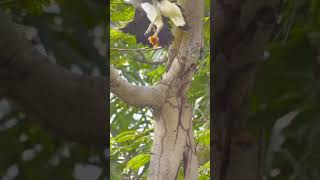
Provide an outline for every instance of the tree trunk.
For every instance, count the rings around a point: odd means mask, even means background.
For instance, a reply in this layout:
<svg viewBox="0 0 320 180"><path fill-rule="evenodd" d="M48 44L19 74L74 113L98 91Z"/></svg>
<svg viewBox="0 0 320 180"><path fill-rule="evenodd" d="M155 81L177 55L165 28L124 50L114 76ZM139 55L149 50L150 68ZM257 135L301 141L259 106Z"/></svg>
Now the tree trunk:
<svg viewBox="0 0 320 180"><path fill-rule="evenodd" d="M202 46L204 7L204 0L189 0L177 2L185 9L186 20L190 28L187 33L175 28L175 39L169 50L168 58L168 62L172 62L159 84L153 87L147 87L130 85L119 76L113 68L111 68L111 92L115 93L120 98L129 104L138 107L142 107L147 106L152 108L155 121L154 137L148 180L171 180L176 179L182 160L186 180L194 180L198 179L198 165L192 126L192 107L188 104L186 93L193 77L193 73L196 69L196 62L199 58Z"/></svg>
<svg viewBox="0 0 320 180"><path fill-rule="evenodd" d="M276 20L278 0L259 1L255 0L247 0L241 1L233 0L229 1L221 0L216 0L214 6L213 13L213 18L214 32L212 36L215 45L213 56L214 61L212 73L213 73L213 102L212 106L213 120L212 126L213 136L212 142L213 172L213 179L220 180L262 180L263 146L250 133L246 122L248 114L248 96L253 85L257 68L263 61L264 50L266 45L270 39Z"/></svg>
<svg viewBox="0 0 320 180"><path fill-rule="evenodd" d="M168 98L167 101L159 111L155 115L155 134L153 147L152 152L152 157L151 162L149 168L149 179L169 179L175 179L177 175L182 159L186 162L185 175L186 179L197 179L197 161L195 153L195 147L193 134L192 129L192 110L191 108L183 97L174 97L172 98Z"/></svg>

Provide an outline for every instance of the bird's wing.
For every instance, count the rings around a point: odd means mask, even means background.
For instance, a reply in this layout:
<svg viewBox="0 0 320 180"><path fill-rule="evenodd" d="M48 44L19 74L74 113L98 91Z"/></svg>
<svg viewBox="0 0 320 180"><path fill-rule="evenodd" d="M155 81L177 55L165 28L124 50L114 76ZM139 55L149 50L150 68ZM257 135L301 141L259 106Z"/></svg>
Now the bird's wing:
<svg viewBox="0 0 320 180"><path fill-rule="evenodd" d="M163 16L164 15L166 17L170 18L170 19L174 24L176 26L181 27L186 25L186 23L181 11L181 9L174 3L172 3L167 0L163 0L158 3L159 5L160 10Z"/></svg>
<svg viewBox="0 0 320 180"><path fill-rule="evenodd" d="M145 3L141 3L141 6L144 11L145 11L148 18L152 23L160 14L157 13L157 9L151 4L148 2L143 2Z"/></svg>
<svg viewBox="0 0 320 180"><path fill-rule="evenodd" d="M163 26L158 36L159 36L159 41L161 46L164 47L168 47L172 42L174 38L174 37L171 31L169 26L168 19L165 17L161 18L163 19Z"/></svg>
<svg viewBox="0 0 320 180"><path fill-rule="evenodd" d="M133 20L128 23L127 23L125 27L118 29L121 31L135 36L136 38L137 43L141 43L148 46L152 47L152 46L148 40L148 39L144 34L145 31L148 27L150 23L149 19L147 18L146 14L142 9L138 8L135 11L134 17Z"/></svg>
<svg viewBox="0 0 320 180"><path fill-rule="evenodd" d="M148 40L148 37L152 35L152 32L151 32L145 36L144 33L148 27L150 23L150 21L147 16L145 11L139 8L135 9L135 14L133 20L130 22L124 27L119 29L121 31L135 36L136 38L137 43L141 43L150 47L152 47L152 46ZM169 28L167 19L163 16L163 24L164 24L162 29L159 33L158 38L159 36L159 40L160 46L164 47L168 47L170 45L174 38Z"/></svg>

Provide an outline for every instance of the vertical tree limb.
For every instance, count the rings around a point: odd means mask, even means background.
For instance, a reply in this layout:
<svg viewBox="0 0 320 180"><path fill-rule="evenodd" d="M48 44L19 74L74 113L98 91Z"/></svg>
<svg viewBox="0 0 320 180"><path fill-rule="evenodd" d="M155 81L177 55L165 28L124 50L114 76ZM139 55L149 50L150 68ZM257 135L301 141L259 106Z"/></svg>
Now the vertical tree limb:
<svg viewBox="0 0 320 180"><path fill-rule="evenodd" d="M247 122L248 110L248 100L249 94L254 82L257 68L263 61L264 48L269 41L276 21L276 9L279 1L255 1L251 0L237 1L229 1L220 0L215 1L213 18L216 29L213 38L215 43L213 58L213 96L214 100L212 105L213 119L212 125L213 137L212 143L213 147L212 151L213 161L213 179L226 180L253 180L262 179L258 175L260 170L258 169L260 161L258 157L259 151L257 140L248 132Z"/></svg>

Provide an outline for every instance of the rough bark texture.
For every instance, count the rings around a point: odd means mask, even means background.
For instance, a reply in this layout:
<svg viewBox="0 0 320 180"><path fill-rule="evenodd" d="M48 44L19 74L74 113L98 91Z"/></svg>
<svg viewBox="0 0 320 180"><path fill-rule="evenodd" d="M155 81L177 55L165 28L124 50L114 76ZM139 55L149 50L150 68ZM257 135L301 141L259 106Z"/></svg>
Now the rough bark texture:
<svg viewBox="0 0 320 180"><path fill-rule="evenodd" d="M188 103L186 95L187 89L191 82L192 76L196 68L195 64L199 57L202 44L202 34L204 6L203 1L195 0L190 0L192 1L181 2L186 12L187 21L190 26L189 32L185 32L177 31L175 34L175 40L169 51L169 59L173 60L168 71L164 75L159 87L166 90L165 92L164 103L161 107L155 109L155 135L152 160L151 159L150 168L149 179L175 179L182 159L184 163L185 179L197 180L198 174L198 164L196 156L192 125L192 109Z"/></svg>
<svg viewBox="0 0 320 180"><path fill-rule="evenodd" d="M249 92L254 82L257 66L263 62L264 49L270 39L276 20L278 0L216 0L213 6L213 25L214 30L212 36L214 47L213 57L214 61L212 70L213 76L212 86L213 88L213 99L212 108L213 118L212 127L213 137L212 141L213 173L213 179L220 180L262 180L262 149L257 140L248 131L246 120L247 120L248 110L247 105Z"/></svg>
<svg viewBox="0 0 320 180"><path fill-rule="evenodd" d="M161 94L160 89L155 87L149 87L134 85L130 84L126 81L118 74L117 70L112 67L114 66L111 66L110 71L110 92L112 92L118 97L124 101L129 105L137 107L152 107L159 106L161 101L162 101L162 97L157 95Z"/></svg>
<svg viewBox="0 0 320 180"><path fill-rule="evenodd" d="M95 145L104 146L108 144L107 139L107 88L106 79L99 77L93 77L77 75L70 72L58 65L49 63L46 57L33 48L31 42L29 42L9 19L6 15L0 13L0 97L6 97L12 100L26 113L27 117L53 133L68 140L74 141L90 145Z"/></svg>
<svg viewBox="0 0 320 180"><path fill-rule="evenodd" d="M140 107L146 106L153 108L155 121L154 140L150 165L148 179L153 180L171 180L176 179L182 160L183 162L184 172L186 180L194 180L198 179L198 164L195 149L195 145L192 126L192 107L188 104L186 93L193 77L193 73L196 69L196 62L199 58L202 46L204 6L204 0L188 0L184 1L178 1L185 11L185 15L190 28L187 33L177 29L174 31L175 39L169 50L168 58L168 71L164 74L162 79L158 85L151 87L134 86L125 81L111 68L111 91L129 104Z"/></svg>

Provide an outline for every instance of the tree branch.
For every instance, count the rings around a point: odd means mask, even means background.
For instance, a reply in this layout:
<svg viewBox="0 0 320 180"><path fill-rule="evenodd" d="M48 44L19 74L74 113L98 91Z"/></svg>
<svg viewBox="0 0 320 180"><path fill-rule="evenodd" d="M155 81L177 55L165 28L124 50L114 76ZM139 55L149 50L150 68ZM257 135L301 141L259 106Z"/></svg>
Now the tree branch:
<svg viewBox="0 0 320 180"><path fill-rule="evenodd" d="M108 144L107 139L108 135L106 130L108 125L107 120L108 116L107 109L107 88L106 79L99 77L93 77L77 75L70 72L58 65L49 63L47 58L33 48L31 43L24 38L17 30L8 17L0 12L0 94L12 100L21 107L29 118L54 134L68 140L74 141L90 145L102 145L104 146Z"/></svg>
<svg viewBox="0 0 320 180"><path fill-rule="evenodd" d="M177 91L181 91L181 95L186 91L191 83L192 77L196 69L196 63L199 59L201 50L203 43L202 41L203 37L203 26L204 6L202 6L202 2L192 1L189 3L185 2L184 7L186 14L187 19L186 20L191 29L188 29L188 32L184 32L179 29L175 29L175 38L169 50L169 64L167 68L167 72L164 74L161 82L166 86L170 83L172 87L176 87L172 90ZM198 7L198 11L193 11L194 7ZM183 79L183 81L180 80Z"/></svg>
<svg viewBox="0 0 320 180"><path fill-rule="evenodd" d="M168 59L164 57L160 60L154 61L148 61L148 60L144 54L140 51L138 51L138 53L141 57L142 59L137 58L134 60L136 60L141 63L152 65L160 65L164 64L167 60Z"/></svg>
<svg viewBox="0 0 320 180"><path fill-rule="evenodd" d="M145 47L147 48L110 48L110 50L123 51L154 51L163 49L162 47L156 48L149 48Z"/></svg>
<svg viewBox="0 0 320 180"><path fill-rule="evenodd" d="M151 87L149 87L133 85L128 82L121 77L118 73L116 69L114 69L111 65L110 70L110 87L111 85L110 91L116 95L125 102L129 105L137 107L156 107L160 105L162 101L163 101L161 97L162 97L161 93L159 89L157 86Z"/></svg>

